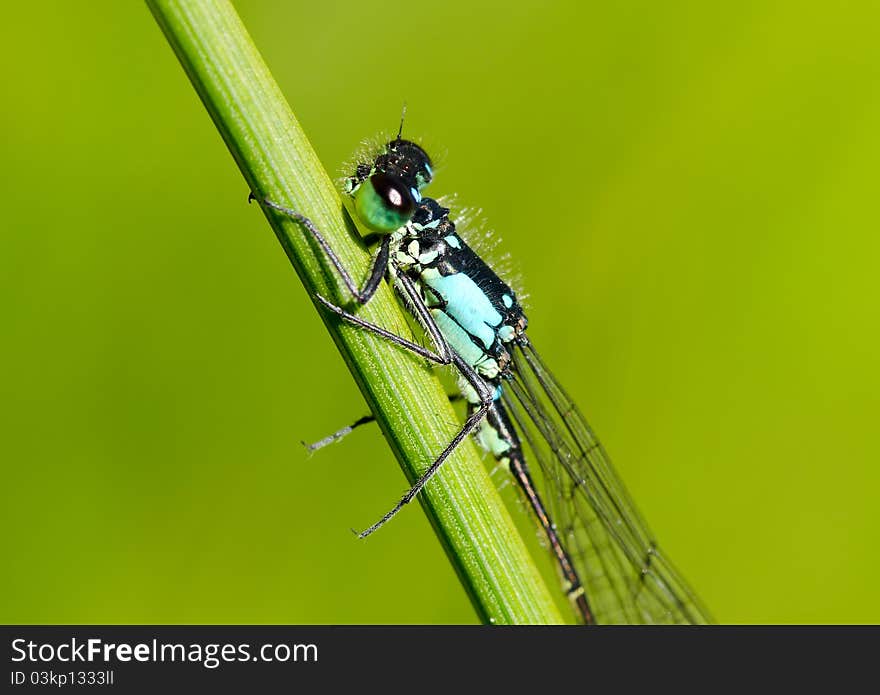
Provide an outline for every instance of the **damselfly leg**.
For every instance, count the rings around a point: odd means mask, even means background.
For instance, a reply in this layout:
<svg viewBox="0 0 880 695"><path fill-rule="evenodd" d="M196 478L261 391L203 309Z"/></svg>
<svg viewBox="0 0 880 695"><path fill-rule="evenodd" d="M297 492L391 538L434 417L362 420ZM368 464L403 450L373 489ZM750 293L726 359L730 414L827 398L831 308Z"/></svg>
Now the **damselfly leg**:
<svg viewBox="0 0 880 695"><path fill-rule="evenodd" d="M442 365L452 364L477 395L478 403L461 428L440 454L396 504L376 522L357 535L361 538L365 538L383 526L420 492L441 466L464 439L472 434L486 415L495 395L494 390L476 371L452 350L433 318L430 311L409 279L404 275L397 275L395 284L438 349L436 353L370 322L364 320L334 304L320 295L315 298L326 308L339 316L342 320L381 337L420 356ZM267 206L288 216L300 223L313 237L327 256L358 303L364 305L372 298L388 264L388 237L383 237L383 242L364 288L360 290L335 253L310 219L294 211L269 201L264 201ZM384 256L385 264L376 281L377 269Z"/></svg>
<svg viewBox="0 0 880 695"><path fill-rule="evenodd" d="M359 418L352 423L315 442L310 444L303 442L308 451L312 452L339 441L361 426L375 422L376 418L372 415L366 415ZM453 403L464 400L464 396L460 393L448 394L448 400Z"/></svg>

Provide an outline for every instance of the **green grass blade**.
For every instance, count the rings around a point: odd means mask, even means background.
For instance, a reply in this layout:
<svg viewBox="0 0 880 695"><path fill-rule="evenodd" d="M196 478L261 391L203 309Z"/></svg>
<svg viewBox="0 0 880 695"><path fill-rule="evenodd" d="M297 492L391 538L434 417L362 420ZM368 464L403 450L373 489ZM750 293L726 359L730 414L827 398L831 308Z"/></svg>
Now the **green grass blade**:
<svg viewBox="0 0 880 695"><path fill-rule="evenodd" d="M357 237L350 232L336 191L231 4L222 0L147 0L149 6L211 116L252 191L307 215L323 232L345 266L365 274L370 257ZM474 444L467 440L418 497L482 620L500 624L559 623L563 619L485 470ZM419 359L380 339L344 325L321 310L325 322L410 482L417 478L454 434L455 415L437 379ZM348 300L326 262L296 223L270 212L266 216L309 294L319 292L344 303ZM393 328L406 322L389 288L383 284L373 302L359 311L365 319ZM375 500L377 517L395 500L399 490L389 490L387 498ZM284 359L284 345L278 346L278 359ZM362 134L349 134L356 141Z"/></svg>

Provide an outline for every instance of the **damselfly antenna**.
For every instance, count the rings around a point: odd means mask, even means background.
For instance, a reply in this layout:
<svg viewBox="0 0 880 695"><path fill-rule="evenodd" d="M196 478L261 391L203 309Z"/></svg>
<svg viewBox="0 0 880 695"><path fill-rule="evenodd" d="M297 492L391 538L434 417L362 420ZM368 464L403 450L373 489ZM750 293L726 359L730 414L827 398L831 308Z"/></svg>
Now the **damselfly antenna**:
<svg viewBox="0 0 880 695"><path fill-rule="evenodd" d="M405 101L403 104L399 128L396 140L399 141L401 140L403 126L406 113L407 105Z"/></svg>

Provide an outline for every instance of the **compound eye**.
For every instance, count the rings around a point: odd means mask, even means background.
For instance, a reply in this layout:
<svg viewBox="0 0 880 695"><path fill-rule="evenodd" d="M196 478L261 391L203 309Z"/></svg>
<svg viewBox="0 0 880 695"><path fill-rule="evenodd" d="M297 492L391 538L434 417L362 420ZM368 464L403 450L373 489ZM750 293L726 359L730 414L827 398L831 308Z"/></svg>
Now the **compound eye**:
<svg viewBox="0 0 880 695"><path fill-rule="evenodd" d="M412 192L400 179L381 172L373 175L361 185L355 193L355 208L358 216L367 227L376 232L387 233L393 232L406 224L414 214L416 205Z"/></svg>
<svg viewBox="0 0 880 695"><path fill-rule="evenodd" d="M415 208L415 203L411 193L398 178L382 173L377 173L370 178L370 182L377 194L388 208L402 215L411 216Z"/></svg>

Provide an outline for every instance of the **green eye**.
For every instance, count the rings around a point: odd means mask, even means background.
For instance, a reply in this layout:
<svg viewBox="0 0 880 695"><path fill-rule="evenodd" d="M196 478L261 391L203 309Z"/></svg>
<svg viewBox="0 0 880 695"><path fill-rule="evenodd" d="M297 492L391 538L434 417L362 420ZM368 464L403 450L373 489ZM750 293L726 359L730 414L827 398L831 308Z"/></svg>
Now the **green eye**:
<svg viewBox="0 0 880 695"><path fill-rule="evenodd" d="M358 216L365 225L375 232L387 233L395 231L407 223L415 213L415 201L412 193L400 180L385 173L376 173L361 184L354 196L355 209Z"/></svg>

